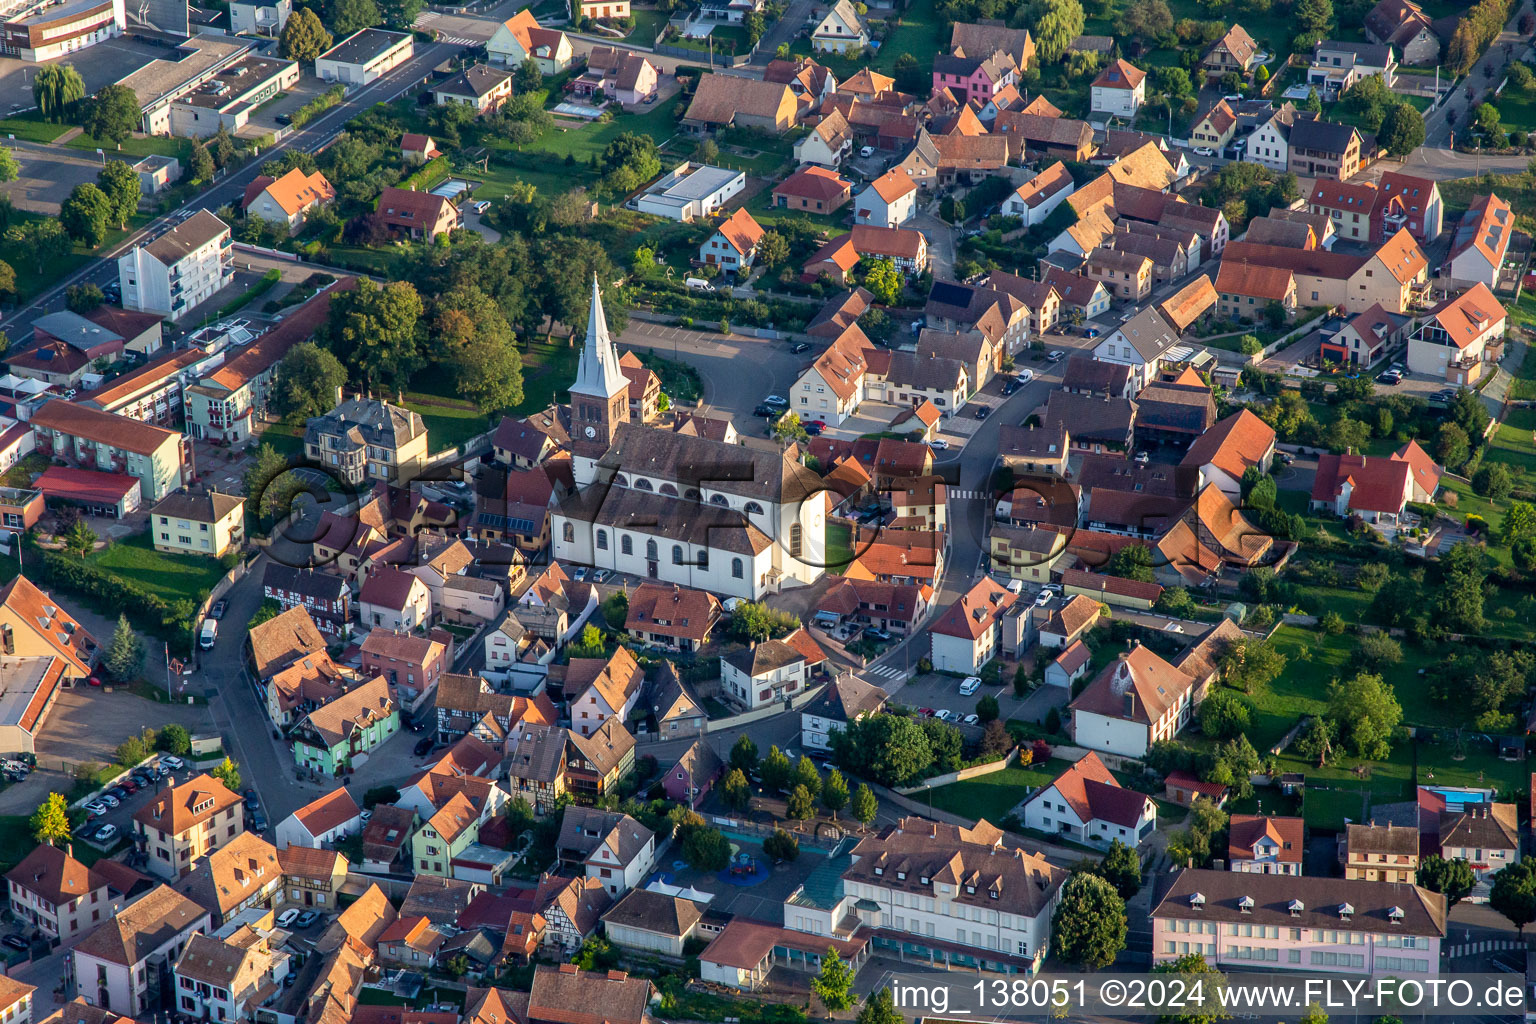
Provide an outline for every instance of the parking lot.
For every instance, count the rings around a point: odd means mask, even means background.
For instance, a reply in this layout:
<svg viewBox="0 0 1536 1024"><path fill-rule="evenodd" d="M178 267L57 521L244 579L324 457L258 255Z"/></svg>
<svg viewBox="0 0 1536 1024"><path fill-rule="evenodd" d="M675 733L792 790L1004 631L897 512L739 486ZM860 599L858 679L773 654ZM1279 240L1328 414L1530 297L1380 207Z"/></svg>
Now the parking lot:
<svg viewBox="0 0 1536 1024"><path fill-rule="evenodd" d="M16 208L49 216L58 216L63 199L79 184L95 183L102 166L101 158L89 150L77 150L54 146L45 147L23 143L14 145L12 150L20 165L19 178L5 184L4 190Z"/></svg>
<svg viewBox="0 0 1536 1024"><path fill-rule="evenodd" d="M147 764L159 775L147 786L141 786L131 780L120 785L125 792L131 784L135 789L118 796L106 795L84 806L93 817L77 830L76 841L84 841L109 853L132 836L134 814L149 803L155 794L166 787L183 783L199 774L199 770L183 759L162 754ZM109 825L117 831L109 838L97 839L99 830ZM245 822L249 830L252 822L248 814Z"/></svg>

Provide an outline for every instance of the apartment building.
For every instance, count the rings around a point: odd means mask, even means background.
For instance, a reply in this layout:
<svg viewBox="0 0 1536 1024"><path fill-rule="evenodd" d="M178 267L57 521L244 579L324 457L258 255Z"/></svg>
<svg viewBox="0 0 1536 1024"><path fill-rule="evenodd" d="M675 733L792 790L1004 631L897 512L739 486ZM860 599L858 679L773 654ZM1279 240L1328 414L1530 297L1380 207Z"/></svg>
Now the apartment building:
<svg viewBox="0 0 1536 1024"><path fill-rule="evenodd" d="M117 260L123 309L155 313L174 322L232 282L233 272L230 262L231 228L210 212L203 210L146 245L138 245Z"/></svg>
<svg viewBox="0 0 1536 1024"><path fill-rule="evenodd" d="M138 479L143 500L157 501L182 487L184 458L183 437L177 432L55 398L35 411L30 421L36 450L77 467L104 473L127 475Z"/></svg>
<svg viewBox="0 0 1536 1024"><path fill-rule="evenodd" d="M70 945L120 910L139 876L118 862L104 859L90 868L72 856L72 850L44 843L39 845L6 875L11 912L21 921L65 945Z"/></svg>
<svg viewBox="0 0 1536 1024"><path fill-rule="evenodd" d="M79 994L95 1007L128 1017L148 1015L161 1004L162 984L169 984L169 967L177 962L193 935L210 929L209 912L190 899L164 884L105 922L79 942L73 949L75 985Z"/></svg>
<svg viewBox="0 0 1536 1024"><path fill-rule="evenodd" d="M168 495L153 507L150 514L151 538L156 550L169 553L201 555L218 559L231 550L237 551L244 545L244 499L236 495L222 494L215 491L202 493L179 492Z"/></svg>
<svg viewBox="0 0 1536 1024"><path fill-rule="evenodd" d="M1346 879L1415 884L1420 860L1420 833L1416 827L1371 823L1365 824L1348 824L1344 840L1344 865Z"/></svg>
<svg viewBox="0 0 1536 1024"><path fill-rule="evenodd" d="M160 877L173 880L189 873L208 855L221 848L244 831L242 798L218 779L205 773L176 786L167 786L134 814L134 831L147 854L147 869Z"/></svg>

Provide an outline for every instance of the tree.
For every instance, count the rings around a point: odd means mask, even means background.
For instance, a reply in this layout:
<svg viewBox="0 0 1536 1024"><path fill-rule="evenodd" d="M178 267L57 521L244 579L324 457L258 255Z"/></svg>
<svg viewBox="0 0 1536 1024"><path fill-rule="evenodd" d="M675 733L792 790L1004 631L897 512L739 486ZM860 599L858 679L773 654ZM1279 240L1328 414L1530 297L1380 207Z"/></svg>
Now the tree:
<svg viewBox="0 0 1536 1024"><path fill-rule="evenodd" d="M1401 159L1423 144L1426 138L1426 132L1422 114L1409 103L1398 103L1390 108L1383 118L1377 137L1391 156Z"/></svg>
<svg viewBox="0 0 1536 1024"><path fill-rule="evenodd" d="M1507 466L1502 463L1484 463L1473 476L1472 481L1473 491L1494 501L1499 501L1507 498L1513 486L1512 478Z"/></svg>
<svg viewBox="0 0 1536 1024"><path fill-rule="evenodd" d="M382 15L386 24L395 29L408 32L425 6L425 0L377 0Z"/></svg>
<svg viewBox="0 0 1536 1024"><path fill-rule="evenodd" d="M1438 562L1443 584L1434 592L1431 603L1438 621L1447 629L1462 632L1477 632L1485 626L1484 607L1488 557L1483 549L1468 541L1461 541L1443 554Z"/></svg>
<svg viewBox="0 0 1536 1024"><path fill-rule="evenodd" d="M120 682L129 682L136 678L143 665L145 654L144 644L129 622L126 614L121 612L102 664L110 676Z"/></svg>
<svg viewBox="0 0 1536 1024"><path fill-rule="evenodd" d="M773 833L764 840L763 845L764 852L777 862L785 863L797 860L799 853L798 838L780 828L776 828Z"/></svg>
<svg viewBox="0 0 1536 1024"><path fill-rule="evenodd" d="M743 27L746 33L749 45L755 47L763 34L765 27L765 19L760 11L752 10L747 13L743 22Z"/></svg>
<svg viewBox="0 0 1536 1024"><path fill-rule="evenodd" d="M1292 14L1293 23L1305 34L1309 33L1326 34L1330 29L1334 20L1334 12L1332 0L1298 0L1293 9Z"/></svg>
<svg viewBox="0 0 1536 1024"><path fill-rule="evenodd" d="M241 775L237 763L226 756L222 763L211 770L209 774L223 782L227 788L237 793L241 786Z"/></svg>
<svg viewBox="0 0 1536 1024"><path fill-rule="evenodd" d="M74 554L83 559L93 549L97 536L84 519L75 519L63 534L62 538L63 548L66 552Z"/></svg>
<svg viewBox="0 0 1536 1024"><path fill-rule="evenodd" d="M822 783L819 771L812 760L807 755L803 755L796 761L793 783L805 787L813 799L820 794Z"/></svg>
<svg viewBox="0 0 1536 1024"><path fill-rule="evenodd" d="M332 352L308 340L293 347L278 364L270 400L273 410L281 417L303 420L328 412L336 404L340 390L346 383L346 370Z"/></svg>
<svg viewBox="0 0 1536 1024"><path fill-rule="evenodd" d="M189 156L188 169L192 183L196 184L210 181L214 175L215 167L212 157L205 145L200 140L193 143Z"/></svg>
<svg viewBox="0 0 1536 1024"><path fill-rule="evenodd" d="M1094 866L1092 870L1113 886L1122 899L1128 900L1139 891L1141 883L1141 867L1139 858L1133 849L1116 839L1112 843L1101 862Z"/></svg>
<svg viewBox="0 0 1536 1024"><path fill-rule="evenodd" d="M798 414L793 411L787 411L778 417L773 426L773 437L782 443L797 442L803 443L809 440L809 434L806 430Z"/></svg>
<svg viewBox="0 0 1536 1024"><path fill-rule="evenodd" d="M57 846L71 838L71 830L67 806L63 795L52 791L37 808L31 818L30 823L32 835L37 842Z"/></svg>
<svg viewBox="0 0 1536 1024"><path fill-rule="evenodd" d="M1512 503L1506 513L1502 526L1502 535L1506 543L1511 544L1519 540L1536 536L1536 507L1529 502L1519 501Z"/></svg>
<svg viewBox="0 0 1536 1024"><path fill-rule="evenodd" d="M1337 731L1333 723L1323 716L1315 716L1308 719L1292 745L1296 753L1301 757L1310 761L1315 760L1320 768L1325 766L1332 751L1332 743Z"/></svg>
<svg viewBox="0 0 1536 1024"><path fill-rule="evenodd" d="M1238 343L1240 353L1244 355L1256 355L1262 351L1264 346L1257 336L1250 334L1246 334L1241 336Z"/></svg>
<svg viewBox="0 0 1536 1024"><path fill-rule="evenodd" d="M1221 656L1219 665L1223 681L1228 685L1245 693L1254 694L1260 691L1282 672L1287 662L1287 657L1269 641L1242 640L1231 644Z"/></svg>
<svg viewBox="0 0 1536 1024"><path fill-rule="evenodd" d="M1116 577L1150 583L1155 582L1152 557L1149 549L1144 544L1127 544L1114 554L1105 567L1105 572Z"/></svg>
<svg viewBox="0 0 1536 1024"><path fill-rule="evenodd" d="M807 820L814 816L814 805L812 795L807 787L797 783L789 793L786 803L786 816L793 820Z"/></svg>
<svg viewBox="0 0 1536 1024"><path fill-rule="evenodd" d="M1315 87L1310 87L1306 98L1303 103L1303 109L1313 113L1321 114L1322 110L1322 105L1320 97Z"/></svg>
<svg viewBox="0 0 1536 1024"><path fill-rule="evenodd" d="M298 61L302 64L310 64L322 53L331 48L334 38L326 29L313 9L309 7L303 7L294 11L285 23L279 38L279 54L285 58Z"/></svg>
<svg viewBox="0 0 1536 1024"><path fill-rule="evenodd" d="M730 750L729 761L732 768L739 770L749 777L757 771L758 763L758 747L747 733L742 733Z"/></svg>
<svg viewBox="0 0 1536 1024"><path fill-rule="evenodd" d="M100 288L93 283L86 283L81 285L71 285L66 288L66 308L72 312L85 313L97 308L105 302L105 297Z"/></svg>
<svg viewBox="0 0 1536 1024"><path fill-rule="evenodd" d="M891 260L882 258L863 261L863 287L871 292L876 302L888 306L893 306L899 302L903 286L903 279Z"/></svg>
<svg viewBox="0 0 1536 1024"><path fill-rule="evenodd" d="M1523 938L1523 928L1536 919L1536 862L1522 860L1503 868L1493 876L1493 882L1489 898L1489 905L1516 926L1518 934Z"/></svg>
<svg viewBox="0 0 1536 1024"><path fill-rule="evenodd" d="M1215 739L1228 739L1244 733L1251 725L1251 706L1232 692L1223 690L1213 690L1199 706L1198 717L1203 733Z"/></svg>
<svg viewBox="0 0 1536 1024"><path fill-rule="evenodd" d="M976 713L980 722L986 725L1000 718L1000 708L997 698L992 695L985 695L977 702Z"/></svg>
<svg viewBox="0 0 1536 1024"><path fill-rule="evenodd" d="M836 819L837 815L848 803L850 798L849 787L843 774L834 767L829 773L822 785L820 796L820 801L823 807Z"/></svg>
<svg viewBox="0 0 1536 1024"><path fill-rule="evenodd" d="M110 201L113 221L117 223L120 229L126 229L129 220L137 211L141 195L141 187L138 174L125 161L113 160L106 164L98 174L98 185Z"/></svg>
<svg viewBox="0 0 1536 1024"><path fill-rule="evenodd" d="M1432 853L1421 862L1417 875L1418 883L1427 889L1445 896L1448 910L1470 894L1476 883L1475 873L1468 862L1463 859L1446 859Z"/></svg>
<svg viewBox="0 0 1536 1024"><path fill-rule="evenodd" d="M110 84L103 87L85 107L85 115L82 126L87 134L101 141L109 142L120 149L122 143L139 127L142 117L142 109L134 91L129 87L119 84Z"/></svg>
<svg viewBox="0 0 1536 1024"><path fill-rule="evenodd" d="M811 982L811 988L821 1000L828 1013L840 1013L850 1008L856 1000L852 990L855 973L841 958L834 947L829 947L822 959L820 972Z"/></svg>
<svg viewBox="0 0 1536 1024"><path fill-rule="evenodd" d="M801 627L801 620L793 614L774 609L760 601L740 604L733 613L730 626L732 636L744 642L761 641L780 638Z"/></svg>
<svg viewBox="0 0 1536 1024"><path fill-rule="evenodd" d="M1470 442L1466 431L1453 422L1442 423L1438 431L1435 446L1436 459L1448 469L1457 470L1465 464L1470 454Z"/></svg>
<svg viewBox="0 0 1536 1024"><path fill-rule="evenodd" d="M757 259L765 268L774 268L783 264L789 259L790 249L788 241L783 234L775 230L765 231L758 244Z"/></svg>
<svg viewBox="0 0 1536 1024"><path fill-rule="evenodd" d="M1392 734L1402 718L1401 708L1391 688L1380 675L1361 672L1346 681L1336 681L1329 686L1328 715L1338 724L1341 738L1360 759L1383 760L1389 755Z"/></svg>
<svg viewBox="0 0 1536 1024"><path fill-rule="evenodd" d="M1485 102L1476 107L1474 114L1474 118L1477 128L1490 137L1496 137L1497 143L1502 145L1502 128L1499 109L1490 103Z"/></svg>
<svg viewBox="0 0 1536 1024"><path fill-rule="evenodd" d="M1196 982L1204 998L1198 1002L1186 1002L1181 1012L1163 1015L1158 1018L1159 1024L1216 1024L1231 1017L1225 1010L1226 1000L1215 991L1225 987L1226 977L1197 953L1190 953L1173 960L1154 965L1153 974L1175 974L1187 977L1186 990L1197 991Z"/></svg>
<svg viewBox="0 0 1536 1024"><path fill-rule="evenodd" d="M423 308L421 297L410 283L396 281L380 286L365 277L359 277L355 290L333 293L327 319L322 329L323 339L346 366L354 378L391 391L400 392L420 364L418 339Z"/></svg>
<svg viewBox="0 0 1536 1024"><path fill-rule="evenodd" d="M721 871L730 864L730 844L721 832L701 824L693 825L689 824L680 829L680 839L684 858L695 871Z"/></svg>
<svg viewBox="0 0 1536 1024"><path fill-rule="evenodd" d="M0 182L17 180L20 174L20 164L15 155L13 150L0 146ZM8 219L10 215L8 207L4 218Z"/></svg>
<svg viewBox="0 0 1536 1024"><path fill-rule="evenodd" d="M1314 1002L1308 1004L1307 1012L1300 1018L1299 1024L1328 1024L1329 1016L1319 1003Z"/></svg>
<svg viewBox="0 0 1536 1024"><path fill-rule="evenodd" d="M744 772L739 768L732 768L723 781L721 788L722 799L733 811L745 811L750 807L751 793L750 785Z"/></svg>
<svg viewBox="0 0 1536 1024"><path fill-rule="evenodd" d="M82 78L72 65L44 65L38 68L33 76L32 88L34 99L43 117L50 122L62 122L72 116L86 97L86 88Z"/></svg>
<svg viewBox="0 0 1536 1024"><path fill-rule="evenodd" d="M160 729L156 737L156 748L161 751L175 755L184 755L191 751L191 736L186 728L176 723L170 723Z"/></svg>
<svg viewBox="0 0 1536 1024"><path fill-rule="evenodd" d="M453 378L458 392L475 403L484 412L495 412L521 404L523 396L522 360L515 347L514 332L496 302L476 285L464 285L439 300L434 332L439 340L434 350Z"/></svg>
<svg viewBox="0 0 1536 1024"><path fill-rule="evenodd" d="M1111 883L1095 874L1079 871L1064 884L1053 922L1052 951L1063 960L1090 969L1099 969L1111 964L1126 944L1127 926L1124 900Z"/></svg>
<svg viewBox="0 0 1536 1024"><path fill-rule="evenodd" d="M861 784L852 795L850 805L850 812L856 820L866 827L872 823L878 810L878 803L873 792L867 784Z"/></svg>
<svg viewBox="0 0 1536 1024"><path fill-rule="evenodd" d="M837 762L844 770L887 786L904 786L932 767L934 759L930 738L924 728L911 718L889 714L876 714L866 716L833 733L832 746Z"/></svg>
<svg viewBox="0 0 1536 1024"><path fill-rule="evenodd" d="M329 28L334 36L343 38L363 29L380 25L384 19L382 14L374 0L327 0L326 6Z"/></svg>
<svg viewBox="0 0 1536 1024"><path fill-rule="evenodd" d="M855 1024L903 1024L904 1019L894 1005L894 998L889 986L879 986L867 998L856 1019Z"/></svg>
<svg viewBox="0 0 1536 1024"><path fill-rule="evenodd" d="M113 206L111 201L99 187L92 183L82 183L75 187L61 205L59 220L70 237L87 248L94 249L102 244L113 220Z"/></svg>
<svg viewBox="0 0 1536 1024"><path fill-rule="evenodd" d="M577 641L569 645L567 649L570 657L575 658L602 657L606 649L606 642L602 630L594 624L588 623L583 629Z"/></svg>
<svg viewBox="0 0 1536 1024"><path fill-rule="evenodd" d="M759 777L765 791L774 792L782 791L789 788L793 774L793 767L788 757L774 744L762 761L759 770Z"/></svg>
<svg viewBox="0 0 1536 1024"><path fill-rule="evenodd" d="M1027 10L1026 18L1031 28L1036 43L1038 59L1046 64L1055 64L1066 54L1073 39L1082 34L1086 16L1078 0L1034 0Z"/></svg>

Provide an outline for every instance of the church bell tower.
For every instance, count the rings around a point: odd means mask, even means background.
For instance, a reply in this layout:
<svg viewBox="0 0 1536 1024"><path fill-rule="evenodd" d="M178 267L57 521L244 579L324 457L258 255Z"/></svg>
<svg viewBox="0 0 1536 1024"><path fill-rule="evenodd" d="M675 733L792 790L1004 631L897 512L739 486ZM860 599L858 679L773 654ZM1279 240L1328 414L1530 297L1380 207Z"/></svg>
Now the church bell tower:
<svg viewBox="0 0 1536 1024"><path fill-rule="evenodd" d="M595 465L607 452L620 425L629 421L628 380L622 370L608 330L597 279L594 272L588 327L575 383L571 387L571 424L570 433L573 458L573 473L578 487L591 483L596 477Z"/></svg>

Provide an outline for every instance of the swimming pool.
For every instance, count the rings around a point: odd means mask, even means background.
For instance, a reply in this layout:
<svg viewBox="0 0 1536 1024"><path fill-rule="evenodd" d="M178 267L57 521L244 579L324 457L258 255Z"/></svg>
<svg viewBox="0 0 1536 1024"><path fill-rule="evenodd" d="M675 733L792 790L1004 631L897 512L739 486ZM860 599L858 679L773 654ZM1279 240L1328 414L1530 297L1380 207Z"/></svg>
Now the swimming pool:
<svg viewBox="0 0 1536 1024"><path fill-rule="evenodd" d="M1485 790L1468 790L1433 787L1429 789L1443 799L1449 809L1459 810L1469 805L1478 805L1491 801L1491 794Z"/></svg>
<svg viewBox="0 0 1536 1024"><path fill-rule="evenodd" d="M473 188L474 183L461 178L450 177L431 189L431 194L443 197L451 200L456 198L461 194Z"/></svg>

